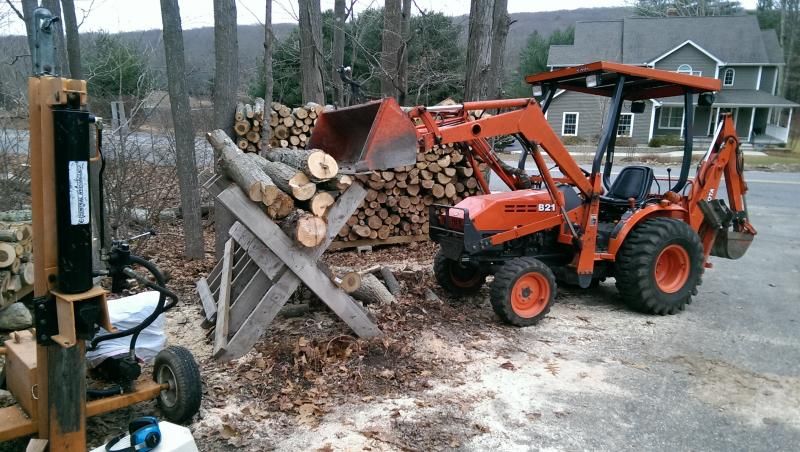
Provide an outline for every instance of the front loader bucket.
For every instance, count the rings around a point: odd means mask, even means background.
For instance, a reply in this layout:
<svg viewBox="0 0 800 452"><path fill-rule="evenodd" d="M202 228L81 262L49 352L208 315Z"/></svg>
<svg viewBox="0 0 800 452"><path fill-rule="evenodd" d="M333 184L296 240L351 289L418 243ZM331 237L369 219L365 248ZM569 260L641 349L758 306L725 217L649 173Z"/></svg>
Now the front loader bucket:
<svg viewBox="0 0 800 452"><path fill-rule="evenodd" d="M744 255L753 241L754 235L747 232L730 231L725 229L718 232L711 250L711 255L729 259L739 259Z"/></svg>
<svg viewBox="0 0 800 452"><path fill-rule="evenodd" d="M343 173L363 172L368 170L389 169L416 163L417 145L416 129L412 121L401 109L393 97L327 112L319 116L306 148L319 148L336 158Z"/></svg>

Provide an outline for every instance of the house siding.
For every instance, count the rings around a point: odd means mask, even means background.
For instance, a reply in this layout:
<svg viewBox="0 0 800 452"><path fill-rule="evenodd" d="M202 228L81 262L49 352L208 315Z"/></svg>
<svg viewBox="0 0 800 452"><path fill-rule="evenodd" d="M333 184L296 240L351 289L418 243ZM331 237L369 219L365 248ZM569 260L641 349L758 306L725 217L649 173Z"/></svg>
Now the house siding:
<svg viewBox="0 0 800 452"><path fill-rule="evenodd" d="M548 122L557 135L563 140L562 131L563 113L568 112L579 112L578 136L588 141L596 141L600 135L604 118L609 106L609 100L603 97L574 92L564 92L552 101L547 113ZM644 113L633 115L633 130L631 138L635 143L644 144L648 143L651 112L653 107L652 102L646 101ZM625 101L622 112L630 112L630 102Z"/></svg>
<svg viewBox="0 0 800 452"><path fill-rule="evenodd" d="M775 78L775 74L778 68L774 66L770 67L764 66L762 72L762 76L761 81L760 90L771 94L773 93Z"/></svg>
<svg viewBox="0 0 800 452"><path fill-rule="evenodd" d="M701 71L703 76L710 77L714 77L716 73L716 62L690 44L686 44L681 48L677 50L655 64L655 68L675 72L681 64L687 64L692 66L693 71Z"/></svg>
<svg viewBox="0 0 800 452"><path fill-rule="evenodd" d="M734 82L733 86L723 86L723 89L745 89L752 90L756 89L758 74L758 66L736 66L731 68L735 70ZM725 70L729 67L720 67L719 78L724 84L724 76Z"/></svg>
<svg viewBox="0 0 800 452"><path fill-rule="evenodd" d="M692 127L693 136L698 137L706 136L708 133L708 124L711 113L710 107L695 106L694 113L694 119ZM661 108L656 108L654 127L654 136L665 135L681 135L681 129L664 129L658 127L660 118Z"/></svg>

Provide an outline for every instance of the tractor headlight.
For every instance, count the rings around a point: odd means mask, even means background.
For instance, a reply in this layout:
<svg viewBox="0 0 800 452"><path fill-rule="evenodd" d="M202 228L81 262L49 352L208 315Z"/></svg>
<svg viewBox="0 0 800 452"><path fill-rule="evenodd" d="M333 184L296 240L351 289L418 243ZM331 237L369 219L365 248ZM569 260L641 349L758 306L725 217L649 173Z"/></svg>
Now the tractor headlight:
<svg viewBox="0 0 800 452"><path fill-rule="evenodd" d="M598 86L599 78L597 74L593 74L595 75L590 75L586 77L586 86L589 88L594 88Z"/></svg>
<svg viewBox="0 0 800 452"><path fill-rule="evenodd" d="M539 97L543 95L543 90L541 85L533 85L532 88L532 95L535 97Z"/></svg>

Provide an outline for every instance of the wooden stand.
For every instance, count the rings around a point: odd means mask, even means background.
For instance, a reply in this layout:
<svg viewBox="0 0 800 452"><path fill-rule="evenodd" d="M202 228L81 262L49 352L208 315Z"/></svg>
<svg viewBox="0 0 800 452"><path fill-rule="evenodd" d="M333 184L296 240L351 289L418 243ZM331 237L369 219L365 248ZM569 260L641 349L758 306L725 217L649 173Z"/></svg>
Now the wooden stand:
<svg viewBox="0 0 800 452"><path fill-rule="evenodd" d="M318 265L318 260L336 235L364 198L366 191L359 184L354 184L343 193L328 212L328 234L321 244L313 248L299 247L261 210L234 184L226 183L225 179L215 176L204 185L238 220L230 230L231 238L227 244L224 256L209 276L198 281L197 287L208 321L215 324L214 358L225 361L243 356L265 332L268 326L301 282L307 286L361 337L374 337L382 333L365 310L347 294L334 284Z"/></svg>

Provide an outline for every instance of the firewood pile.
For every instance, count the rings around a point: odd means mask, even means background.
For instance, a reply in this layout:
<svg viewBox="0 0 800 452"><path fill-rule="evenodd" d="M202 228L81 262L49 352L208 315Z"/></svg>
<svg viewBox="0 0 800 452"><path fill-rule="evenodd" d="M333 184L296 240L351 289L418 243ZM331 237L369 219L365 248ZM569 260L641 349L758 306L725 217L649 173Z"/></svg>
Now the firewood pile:
<svg viewBox="0 0 800 452"><path fill-rule="evenodd" d="M32 226L27 223L0 223L0 309L13 303L30 290L34 281L34 268L32 260Z"/></svg>
<svg viewBox="0 0 800 452"><path fill-rule="evenodd" d="M339 233L338 239L342 241L353 241L367 239L385 240L390 237L426 235L429 231L428 208L431 204L454 205L466 197L477 194L480 189L473 169L460 151L451 145L434 147L431 151L417 153L417 163L387 171L376 171L369 174L359 174L354 177L368 188L365 202L348 221Z"/></svg>
<svg viewBox="0 0 800 452"><path fill-rule="evenodd" d="M267 149L267 144L274 148L301 148L305 147L317 118L323 112L323 107L314 103L309 103L304 106L292 108L274 101L270 106L266 106L264 99L256 98L252 104L238 103L235 113L234 129L236 136L236 144L242 151L252 153Z"/></svg>

